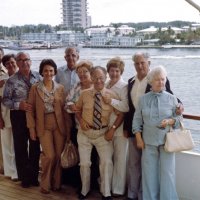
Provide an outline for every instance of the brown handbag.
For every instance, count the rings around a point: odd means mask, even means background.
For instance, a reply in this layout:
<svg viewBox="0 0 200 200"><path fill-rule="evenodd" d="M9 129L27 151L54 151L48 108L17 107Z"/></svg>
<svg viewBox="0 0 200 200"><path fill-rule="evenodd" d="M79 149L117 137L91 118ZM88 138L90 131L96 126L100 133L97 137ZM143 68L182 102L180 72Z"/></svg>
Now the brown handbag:
<svg viewBox="0 0 200 200"><path fill-rule="evenodd" d="M64 168L69 168L74 166L78 164L79 160L79 155L77 147L70 141L66 143L63 151L61 155L61 166Z"/></svg>

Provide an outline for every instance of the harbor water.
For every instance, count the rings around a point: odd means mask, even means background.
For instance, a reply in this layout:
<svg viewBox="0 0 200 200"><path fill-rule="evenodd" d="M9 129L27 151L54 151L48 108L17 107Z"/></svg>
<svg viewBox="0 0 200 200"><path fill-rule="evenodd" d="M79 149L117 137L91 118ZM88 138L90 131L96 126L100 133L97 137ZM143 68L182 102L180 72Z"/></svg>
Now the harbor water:
<svg viewBox="0 0 200 200"><path fill-rule="evenodd" d="M149 53L151 57L151 67L159 65L163 65L167 70L172 90L177 97L181 100L184 106L185 113L200 115L200 49L189 49L185 48L173 49L156 49L152 48L144 49L139 49L135 48L131 49L119 49L115 48L111 49L99 48L98 49L92 48L80 48L80 59L87 59L93 62L95 66L98 65L105 67L108 60L113 57L118 56L124 60L125 64L125 70L123 74L123 77L126 81L134 75L135 75L135 71L132 60L132 56L135 52L140 51L144 51ZM27 50L31 57L32 61L32 69L38 70L40 61L44 58L52 58L57 63L58 67L64 65L65 65L64 54L64 48L57 48L59 49L35 50ZM184 120L185 127L189 128L192 132L196 145L194 151L200 152L200 121ZM18 53L16 51L5 49L5 53Z"/></svg>

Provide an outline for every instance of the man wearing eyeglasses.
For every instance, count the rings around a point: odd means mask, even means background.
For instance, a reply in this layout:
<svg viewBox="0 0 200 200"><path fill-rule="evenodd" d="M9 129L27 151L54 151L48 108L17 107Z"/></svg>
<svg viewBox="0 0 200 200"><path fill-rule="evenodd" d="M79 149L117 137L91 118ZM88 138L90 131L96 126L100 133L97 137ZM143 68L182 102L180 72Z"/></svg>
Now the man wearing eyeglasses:
<svg viewBox="0 0 200 200"><path fill-rule="evenodd" d="M38 140L31 140L30 136L29 131L26 124L26 112L30 112L32 110L32 106L26 102L28 95L30 89L33 84L37 82L41 79L39 73L31 71L31 62L29 54L23 52L19 52L16 56L17 65L19 69L17 73L10 77L6 82L3 97L3 104L11 110L10 115L13 132L14 146L15 152L16 164L19 180L21 180L22 187L37 186L39 185L38 178L39 168L39 164L40 146Z"/></svg>

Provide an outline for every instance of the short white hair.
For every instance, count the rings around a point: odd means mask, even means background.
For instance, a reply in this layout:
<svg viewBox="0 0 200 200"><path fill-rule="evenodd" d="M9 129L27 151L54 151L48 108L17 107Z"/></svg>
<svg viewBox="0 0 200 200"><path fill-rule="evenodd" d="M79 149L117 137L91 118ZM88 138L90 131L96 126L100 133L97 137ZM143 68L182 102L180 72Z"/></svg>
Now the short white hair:
<svg viewBox="0 0 200 200"><path fill-rule="evenodd" d="M156 76L161 75L161 74L165 76L165 83L166 81L167 75L166 68L165 70L164 66L160 65L158 66L157 66L151 69L147 76L148 83L151 85L152 81L154 80Z"/></svg>

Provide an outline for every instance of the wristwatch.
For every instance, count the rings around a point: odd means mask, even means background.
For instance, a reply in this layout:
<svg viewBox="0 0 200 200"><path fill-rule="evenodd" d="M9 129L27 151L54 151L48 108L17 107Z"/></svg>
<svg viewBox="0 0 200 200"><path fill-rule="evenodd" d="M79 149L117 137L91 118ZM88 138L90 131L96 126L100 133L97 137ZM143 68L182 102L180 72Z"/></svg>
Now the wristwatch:
<svg viewBox="0 0 200 200"><path fill-rule="evenodd" d="M112 125L112 128L115 129L116 129L116 125Z"/></svg>

